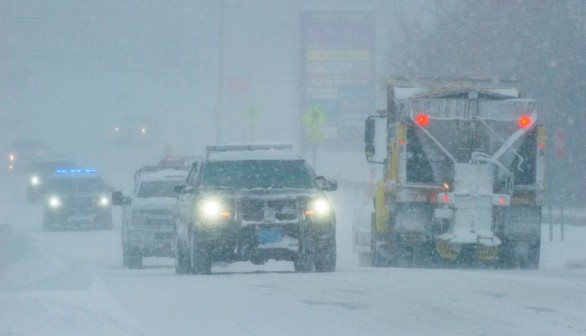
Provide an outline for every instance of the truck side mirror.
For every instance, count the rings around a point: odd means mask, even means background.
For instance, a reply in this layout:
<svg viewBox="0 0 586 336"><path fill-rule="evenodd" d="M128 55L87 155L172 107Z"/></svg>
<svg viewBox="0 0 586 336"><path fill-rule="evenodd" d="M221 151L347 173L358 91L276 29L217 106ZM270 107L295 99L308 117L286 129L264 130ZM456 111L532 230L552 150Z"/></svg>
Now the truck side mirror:
<svg viewBox="0 0 586 336"><path fill-rule="evenodd" d="M124 197L122 191L113 191L112 194L112 205L119 206L130 203L130 198L126 197Z"/></svg>
<svg viewBox="0 0 586 336"><path fill-rule="evenodd" d="M182 194L186 186L187 185L175 185L174 187L174 191L178 194Z"/></svg>
<svg viewBox="0 0 586 336"><path fill-rule="evenodd" d="M365 155L368 162L383 164L385 160L386 152L386 136L387 118L382 116L371 116L366 119L364 132L365 150Z"/></svg>
<svg viewBox="0 0 586 336"><path fill-rule="evenodd" d="M315 181L316 186L319 190L328 191L333 191L337 190L338 184L337 186L337 181L333 180L329 180L322 176L317 176L314 181Z"/></svg>
<svg viewBox="0 0 586 336"><path fill-rule="evenodd" d="M180 185L176 185L174 188L175 192L178 194L187 194L192 193L194 192L194 188L192 186L184 185L186 184L182 184Z"/></svg>
<svg viewBox="0 0 586 336"><path fill-rule="evenodd" d="M372 118L367 118L365 122L364 139L364 141L367 146L371 144L374 149L375 128L375 124L376 126L375 120Z"/></svg>

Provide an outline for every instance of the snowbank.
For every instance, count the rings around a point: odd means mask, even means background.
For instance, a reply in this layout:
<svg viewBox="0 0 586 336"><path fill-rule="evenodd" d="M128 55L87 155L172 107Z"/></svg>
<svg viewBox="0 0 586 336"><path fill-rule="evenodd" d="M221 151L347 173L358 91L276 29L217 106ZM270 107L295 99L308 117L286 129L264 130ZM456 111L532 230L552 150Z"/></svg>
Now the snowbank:
<svg viewBox="0 0 586 336"><path fill-rule="evenodd" d="M145 331L127 314L111 296L97 276L94 267L73 268L40 249L30 237L10 225L0 225L0 335L129 335L146 335Z"/></svg>
<svg viewBox="0 0 586 336"><path fill-rule="evenodd" d="M71 268L64 263L45 253L38 248L32 239L12 226L6 225L0 225L0 292L19 289L40 281L51 278L61 273L71 271Z"/></svg>

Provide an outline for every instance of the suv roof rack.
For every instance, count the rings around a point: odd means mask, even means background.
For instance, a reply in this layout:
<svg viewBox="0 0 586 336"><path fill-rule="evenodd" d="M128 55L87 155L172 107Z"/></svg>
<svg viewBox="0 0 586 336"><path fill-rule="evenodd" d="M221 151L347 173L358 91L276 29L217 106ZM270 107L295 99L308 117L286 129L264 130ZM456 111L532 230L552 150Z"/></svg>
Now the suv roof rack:
<svg viewBox="0 0 586 336"><path fill-rule="evenodd" d="M235 151L245 151L268 150L284 150L293 151L293 145L285 143L264 143L262 144L242 144L226 145L222 145L206 146L206 155L208 156L213 153L217 153Z"/></svg>

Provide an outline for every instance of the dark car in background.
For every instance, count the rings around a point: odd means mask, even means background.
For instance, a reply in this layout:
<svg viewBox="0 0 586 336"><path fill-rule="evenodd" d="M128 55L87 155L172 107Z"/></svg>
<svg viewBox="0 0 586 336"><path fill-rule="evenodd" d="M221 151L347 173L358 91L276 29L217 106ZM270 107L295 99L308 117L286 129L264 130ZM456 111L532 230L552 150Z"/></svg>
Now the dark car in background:
<svg viewBox="0 0 586 336"><path fill-rule="evenodd" d="M25 173L30 171L31 163L46 155L49 149L49 148L42 140L28 139L21 139L12 141L7 153L7 167L8 171Z"/></svg>
<svg viewBox="0 0 586 336"><path fill-rule="evenodd" d="M122 116L117 120L115 122L110 132L110 136L114 144L118 145L135 146L139 146L151 144L158 139L158 133L155 124L149 116L138 114L127 114Z"/></svg>

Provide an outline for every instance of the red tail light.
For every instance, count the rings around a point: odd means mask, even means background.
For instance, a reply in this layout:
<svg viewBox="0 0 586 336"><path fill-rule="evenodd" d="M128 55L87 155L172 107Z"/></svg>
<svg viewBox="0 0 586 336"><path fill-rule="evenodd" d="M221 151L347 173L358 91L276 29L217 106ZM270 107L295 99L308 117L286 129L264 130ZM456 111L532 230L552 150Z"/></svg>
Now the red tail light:
<svg viewBox="0 0 586 336"><path fill-rule="evenodd" d="M419 113L421 114L416 115L415 120L418 125L422 127L423 127L427 126L429 122L429 118L427 114L423 113Z"/></svg>
<svg viewBox="0 0 586 336"><path fill-rule="evenodd" d="M526 115L523 115L519 118L518 123L519 127L524 128L531 126L532 122L532 120L530 116Z"/></svg>
<svg viewBox="0 0 586 336"><path fill-rule="evenodd" d="M448 203L449 201L449 195L448 193L444 193L443 196L443 201L444 203Z"/></svg>

